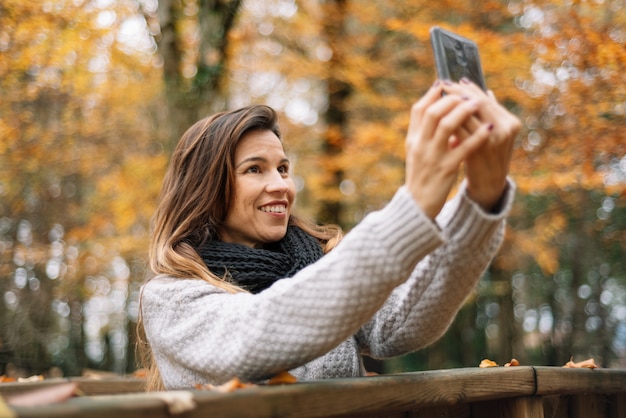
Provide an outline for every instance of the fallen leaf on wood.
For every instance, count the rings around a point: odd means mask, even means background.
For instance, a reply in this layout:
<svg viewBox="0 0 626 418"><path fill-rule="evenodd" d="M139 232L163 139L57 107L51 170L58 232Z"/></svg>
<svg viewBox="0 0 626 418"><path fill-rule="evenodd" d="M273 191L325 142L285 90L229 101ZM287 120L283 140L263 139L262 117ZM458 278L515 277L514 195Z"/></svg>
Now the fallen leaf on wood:
<svg viewBox="0 0 626 418"><path fill-rule="evenodd" d="M298 382L297 381L296 377L285 371L282 371L270 379L269 378L268 385L290 384Z"/></svg>
<svg viewBox="0 0 626 418"><path fill-rule="evenodd" d="M44 379L45 378L41 375L34 375L29 377L23 378L19 378L18 377L17 382L23 383L21 382L32 382L43 381Z"/></svg>
<svg viewBox="0 0 626 418"><path fill-rule="evenodd" d="M491 360L487 359L483 359L479 365L480 368L484 368L497 367L498 365L497 363Z"/></svg>
<svg viewBox="0 0 626 418"><path fill-rule="evenodd" d="M583 368L594 369L598 367L595 363L594 359L592 358L579 362L573 362L573 357L563 366L561 367L566 368Z"/></svg>
<svg viewBox="0 0 626 418"><path fill-rule="evenodd" d="M504 367L510 367L519 366L520 364L518 360L514 358L510 360L512 361L505 364Z"/></svg>
<svg viewBox="0 0 626 418"><path fill-rule="evenodd" d="M118 377L117 373L107 371L90 369L84 369L82 373L82 377L92 379L98 380L106 378L111 378Z"/></svg>
<svg viewBox="0 0 626 418"><path fill-rule="evenodd" d="M149 373L148 370L144 369L139 369L132 373L132 377L137 378L142 378L140 379L147 378Z"/></svg>
<svg viewBox="0 0 626 418"><path fill-rule="evenodd" d="M201 390L205 389L208 390L213 390L222 393L229 393L239 389L255 386L254 384L246 383L241 382L239 378L236 377L220 385L204 384L196 384L194 388Z"/></svg>
<svg viewBox="0 0 626 418"><path fill-rule="evenodd" d="M5 375L1 375L0 378L0 383L9 383L16 382L16 379L12 377L9 377Z"/></svg>

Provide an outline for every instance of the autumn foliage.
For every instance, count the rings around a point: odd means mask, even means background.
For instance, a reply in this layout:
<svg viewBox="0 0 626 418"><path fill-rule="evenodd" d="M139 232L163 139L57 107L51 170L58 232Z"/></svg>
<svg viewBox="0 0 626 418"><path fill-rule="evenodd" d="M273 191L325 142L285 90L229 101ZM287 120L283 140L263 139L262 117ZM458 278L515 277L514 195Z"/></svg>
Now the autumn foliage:
<svg viewBox="0 0 626 418"><path fill-rule="evenodd" d="M263 101L279 110L288 151L292 154L299 188L298 209L306 215L339 222L348 230L368 213L386 203L403 180L404 139L410 105L436 80L428 30L435 24L474 39L479 44L487 85L523 122L511 170L519 190L504 246L468 304L441 343L417 354L411 367L443 367L475 364L486 355L510 358L515 350L523 364L564 364L573 354L622 364L626 354L626 268L623 263L626 239L626 47L626 16L618 2L498 1L289 1L245 2L161 1L161 22L154 3L134 0L33 2L5 0L0 3L0 331L0 374L9 364L36 374L56 365L70 375L87 366L124 371L133 370L132 348L139 285L147 274L145 260L149 224L170 149L184 123L213 110ZM459 339L467 343L466 353L456 349Z"/></svg>

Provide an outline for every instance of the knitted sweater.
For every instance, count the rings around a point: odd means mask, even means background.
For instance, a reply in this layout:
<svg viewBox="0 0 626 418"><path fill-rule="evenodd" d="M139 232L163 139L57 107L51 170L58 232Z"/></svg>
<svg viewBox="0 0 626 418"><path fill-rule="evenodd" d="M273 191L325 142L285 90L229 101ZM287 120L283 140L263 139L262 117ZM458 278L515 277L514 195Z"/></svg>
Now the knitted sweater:
<svg viewBox="0 0 626 418"><path fill-rule="evenodd" d="M505 219L513 200L514 186L510 181L499 214L488 214L468 198L465 187L446 205L434 223L424 214L403 186L386 207L367 216L336 247L317 262L301 270L291 278L279 281L263 292L229 294L201 280L156 276L143 286L141 305L145 331L166 389L188 388L200 383L220 384L235 377L252 382L259 382L285 370L302 380L363 376L364 372L361 355L366 354L375 358L386 358L412 352L433 342L443 334L497 251L503 238Z"/></svg>

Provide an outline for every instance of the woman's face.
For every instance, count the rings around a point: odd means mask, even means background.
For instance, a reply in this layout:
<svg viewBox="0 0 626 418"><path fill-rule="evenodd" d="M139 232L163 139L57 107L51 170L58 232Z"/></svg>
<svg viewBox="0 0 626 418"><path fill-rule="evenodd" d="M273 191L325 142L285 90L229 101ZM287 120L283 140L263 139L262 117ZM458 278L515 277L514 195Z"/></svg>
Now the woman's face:
<svg viewBox="0 0 626 418"><path fill-rule="evenodd" d="M237 243L252 247L257 247L282 239L286 233L289 217L295 198L295 185L290 175L290 166L281 142L271 130L254 130L244 135L237 147L235 154L235 184L234 197L229 209L224 226L220 232L220 239L225 242Z"/></svg>

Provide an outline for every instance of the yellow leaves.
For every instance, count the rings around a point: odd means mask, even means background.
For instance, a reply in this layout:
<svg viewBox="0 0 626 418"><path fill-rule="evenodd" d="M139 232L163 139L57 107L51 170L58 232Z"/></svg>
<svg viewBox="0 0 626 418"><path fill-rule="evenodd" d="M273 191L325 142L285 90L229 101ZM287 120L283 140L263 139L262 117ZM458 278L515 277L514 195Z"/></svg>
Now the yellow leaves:
<svg viewBox="0 0 626 418"><path fill-rule="evenodd" d="M161 86L160 73L140 57L123 54L115 48L116 36L111 30L93 27L100 9L87 7L73 1L39 2L2 1L0 16L0 89L3 93L0 103L0 176L2 183L0 213L13 219L36 219L38 240L30 250L37 258L36 263L44 263L49 256L48 230L54 223L63 223L65 241L80 249L74 264L68 267L72 277L84 277L85 272L101 273L113 256L145 253L148 224L163 175L166 156L153 153L163 135L154 127L154 102ZM128 1L110 3L119 20L137 11ZM97 264L100 270L94 271L87 265L85 253L96 247L105 247ZM105 60L108 72L94 72L89 62L95 57Z"/></svg>
<svg viewBox="0 0 626 418"><path fill-rule="evenodd" d="M578 362L574 362L572 357L564 366L561 367L566 368L581 368L594 369L599 367L595 364L595 361L592 357L586 360Z"/></svg>
<svg viewBox="0 0 626 418"><path fill-rule="evenodd" d="M238 377L236 377L220 385L204 384L196 384L194 388L201 390L210 390L222 393L230 393L240 389L243 389L257 386L256 384L246 383L242 382ZM286 371L282 371L268 380L267 384L270 385L292 384L297 382L297 379L292 375Z"/></svg>
<svg viewBox="0 0 626 418"><path fill-rule="evenodd" d="M546 274L553 274L558 270L559 264L559 247L554 240L561 234L562 234L567 222L564 214L556 211L550 211L536 218L534 224L531 229L515 231L515 244L517 251L526 256L531 256Z"/></svg>
<svg viewBox="0 0 626 418"><path fill-rule="evenodd" d="M255 386L252 384L244 383L238 378L236 377L220 385L204 384L196 384L195 388L199 390L210 390L215 391L221 393L230 393L235 391L239 389L243 389Z"/></svg>
<svg viewBox="0 0 626 418"><path fill-rule="evenodd" d="M271 378L268 382L269 385L292 384L297 382L297 379L293 375L288 372L284 371L282 371L276 375Z"/></svg>
<svg viewBox="0 0 626 418"><path fill-rule="evenodd" d="M513 367L520 366L520 364L518 360L514 358L510 360L512 361L505 364L504 367Z"/></svg>
<svg viewBox="0 0 626 418"><path fill-rule="evenodd" d="M499 366L495 361L488 359L483 359L479 365L479 368L486 368L499 367ZM513 367L520 366L520 364L518 360L514 358L502 366L505 367Z"/></svg>
<svg viewBox="0 0 626 418"><path fill-rule="evenodd" d="M582 4L576 8L554 4L552 17L559 30L549 35L542 35L529 44L534 50L533 55L540 57L532 65L539 66L555 77L555 85L537 96L525 110L529 129L541 128L542 143L536 150L528 151L519 148L513 163L514 174L522 193L541 193L546 192L567 193L573 188L602 190L607 188L602 178L600 161L607 155L624 155L624 150L611 139L617 131L623 132L624 127L623 118L610 116L615 114L615 106L623 102L624 92L623 74L626 67L626 51L622 42L617 41L611 32L623 26L623 21L619 22L616 14L608 13L607 6L598 7ZM538 82L529 74L522 76L532 83ZM539 115L546 115L545 124L540 120Z"/></svg>
<svg viewBox="0 0 626 418"><path fill-rule="evenodd" d="M574 362L572 357L562 368L580 368L593 369L598 368L593 358L578 362ZM479 365L480 368L485 368L500 367L496 362L489 359L483 359ZM520 366L520 362L516 359L514 357L511 361L505 364L504 367L513 367Z"/></svg>
<svg viewBox="0 0 626 418"><path fill-rule="evenodd" d="M485 368L498 367L498 364L495 362L491 360L487 359L483 359L479 365L480 368Z"/></svg>
<svg viewBox="0 0 626 418"><path fill-rule="evenodd" d="M615 42L611 42L610 37L602 43L598 43L596 55L600 66L606 70L617 71L622 71L624 62L626 61L626 54L624 51L623 45L621 46Z"/></svg>
<svg viewBox="0 0 626 418"><path fill-rule="evenodd" d="M136 225L143 225L147 228L147 224L152 215L160 187L160 182L153 179L162 179L167 159L164 155L154 156L140 155L129 155L127 160L118 165L112 166L109 172L98 178L93 204L98 213L105 214L114 227L117 234L130 234ZM107 223L100 223L104 227Z"/></svg>
<svg viewBox="0 0 626 418"><path fill-rule="evenodd" d="M582 188L588 190L605 188L602 173L596 170L586 163L580 164L572 156L564 155L562 161L556 160L562 156L545 157L545 164L549 164L549 161L553 161L553 169L529 175L521 171L520 161L513 162L514 169L512 171L520 192L528 194L529 193L559 192Z"/></svg>
<svg viewBox="0 0 626 418"><path fill-rule="evenodd" d="M385 25L389 30L394 31L399 31L404 28L405 24L402 20L399 19L394 17L394 18L387 19L385 22Z"/></svg>

